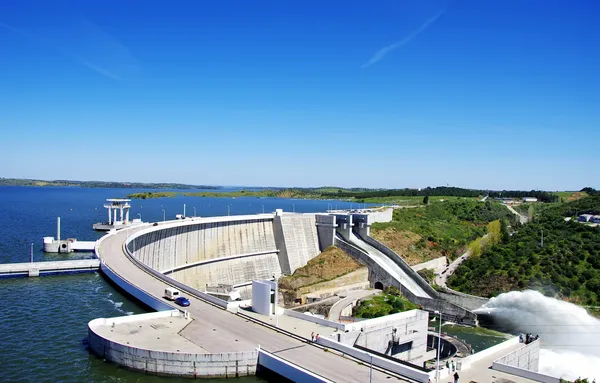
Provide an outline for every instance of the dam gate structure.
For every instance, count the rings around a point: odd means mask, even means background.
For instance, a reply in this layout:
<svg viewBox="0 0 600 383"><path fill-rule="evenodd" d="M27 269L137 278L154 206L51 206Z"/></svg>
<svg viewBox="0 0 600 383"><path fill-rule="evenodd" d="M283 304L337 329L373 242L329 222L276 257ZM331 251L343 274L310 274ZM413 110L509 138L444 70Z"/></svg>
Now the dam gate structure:
<svg viewBox="0 0 600 383"><path fill-rule="evenodd" d="M447 300L435 290L398 255L368 235L371 223L380 219L386 219L387 215L373 215L364 212L352 213L311 214L287 213L279 209L275 213L246 216L219 217L173 221L139 230L127 246L133 257L146 266L196 290L206 292L219 298L236 297L243 300L251 298L252 280L277 280L283 275L289 275L331 245L335 245L368 267L371 286L381 288L394 285L411 301L420 305L427 311L441 311L446 320L472 325L476 325L476 314ZM217 291L214 286L230 285L230 291Z"/></svg>

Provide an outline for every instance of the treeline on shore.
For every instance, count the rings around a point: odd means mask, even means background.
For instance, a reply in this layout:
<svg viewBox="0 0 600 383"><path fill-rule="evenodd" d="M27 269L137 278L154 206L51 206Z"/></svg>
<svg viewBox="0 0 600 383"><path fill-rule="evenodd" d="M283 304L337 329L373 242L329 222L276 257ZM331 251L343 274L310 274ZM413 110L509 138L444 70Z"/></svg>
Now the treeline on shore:
<svg viewBox="0 0 600 383"><path fill-rule="evenodd" d="M488 196L494 198L512 198L533 197L543 202L557 202L559 197L553 193L539 190L523 191L515 190L493 191L485 190L467 189L455 187L429 187L421 189L412 189L408 188L400 189L386 189L355 192L348 191L341 189L335 192L323 192L324 197L338 198L343 197L347 198L352 197L359 199L404 196L410 197L441 196L466 197L475 197Z"/></svg>
<svg viewBox="0 0 600 383"><path fill-rule="evenodd" d="M224 192L188 192L183 194L187 196L216 197L266 197L289 198L322 199L333 199L363 202L367 199L382 199L390 197L428 197L432 196L463 197L469 198L487 196L494 198L499 197L511 198L534 197L543 202L557 202L560 197L550 192L536 190L528 191L490 191L456 188L458 187L439 187L420 189L363 189L355 188L351 189L328 187L318 188L274 188L254 190L243 190ZM159 198L167 196L151 192L131 194L131 198Z"/></svg>
<svg viewBox="0 0 600 383"><path fill-rule="evenodd" d="M0 177L0 186L36 186L41 187L45 186L64 187L100 188L107 188L156 189L208 189L213 190L222 188L220 186L198 185L194 185L175 183L153 183L131 182L101 181L84 181L62 180L47 180L27 179L5 178Z"/></svg>
<svg viewBox="0 0 600 383"><path fill-rule="evenodd" d="M449 286L459 291L489 297L512 290L536 289L549 296L556 296L582 304L595 306L600 304L600 227L581 223L574 219L564 220L584 212L594 214L600 213L600 195L594 195L573 202L538 206L532 223L516 226L511 236L501 231L499 243L488 248L479 255L468 258L448 280Z"/></svg>

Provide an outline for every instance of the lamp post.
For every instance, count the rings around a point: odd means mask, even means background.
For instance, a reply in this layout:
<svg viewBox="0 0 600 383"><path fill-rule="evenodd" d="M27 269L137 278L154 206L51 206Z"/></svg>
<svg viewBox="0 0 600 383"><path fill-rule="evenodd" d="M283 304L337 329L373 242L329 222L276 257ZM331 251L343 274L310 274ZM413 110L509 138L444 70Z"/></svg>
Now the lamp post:
<svg viewBox="0 0 600 383"><path fill-rule="evenodd" d="M230 206L232 205L228 204L227 207L227 214L229 217L230 213Z"/></svg>
<svg viewBox="0 0 600 383"><path fill-rule="evenodd" d="M193 207L194 215L195 218L196 216L196 207Z"/></svg>
<svg viewBox="0 0 600 383"><path fill-rule="evenodd" d="M370 355L370 364L369 381L371 383L372 381L372 368L373 356L372 354L368 354Z"/></svg>
<svg viewBox="0 0 600 383"><path fill-rule="evenodd" d="M30 255L31 263L33 263L33 257L34 259L33 250L34 244L32 241L30 248Z"/></svg>
<svg viewBox="0 0 600 383"><path fill-rule="evenodd" d="M295 214L295 204L293 204L293 211Z"/></svg>
<svg viewBox="0 0 600 383"><path fill-rule="evenodd" d="M140 222L142 219L141 213L137 213L137 215L139 216Z"/></svg>
<svg viewBox="0 0 600 383"><path fill-rule="evenodd" d="M439 369L440 355L441 335L441 329L442 321L441 312L439 311L435 311L434 313L439 315L439 327L438 346L437 351L436 372L436 383L439 383Z"/></svg>
<svg viewBox="0 0 600 383"><path fill-rule="evenodd" d="M163 213L163 221L166 221L166 213L165 209L162 209Z"/></svg>
<svg viewBox="0 0 600 383"><path fill-rule="evenodd" d="M260 205L262 206L262 213L264 214L265 213L265 209L264 205Z"/></svg>

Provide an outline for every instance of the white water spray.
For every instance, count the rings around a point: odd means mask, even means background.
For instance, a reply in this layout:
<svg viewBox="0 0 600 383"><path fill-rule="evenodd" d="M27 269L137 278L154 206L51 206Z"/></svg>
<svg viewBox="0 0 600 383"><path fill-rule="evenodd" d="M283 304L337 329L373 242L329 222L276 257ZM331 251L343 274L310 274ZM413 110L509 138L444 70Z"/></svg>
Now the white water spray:
<svg viewBox="0 0 600 383"><path fill-rule="evenodd" d="M492 299L483 307L474 312L481 314L487 314L506 331L516 333L531 333L540 335L541 344L539 372L554 376L572 380L579 377L600 380L600 320L589 315L585 309L570 303L547 297L536 291L530 291L504 293Z"/></svg>

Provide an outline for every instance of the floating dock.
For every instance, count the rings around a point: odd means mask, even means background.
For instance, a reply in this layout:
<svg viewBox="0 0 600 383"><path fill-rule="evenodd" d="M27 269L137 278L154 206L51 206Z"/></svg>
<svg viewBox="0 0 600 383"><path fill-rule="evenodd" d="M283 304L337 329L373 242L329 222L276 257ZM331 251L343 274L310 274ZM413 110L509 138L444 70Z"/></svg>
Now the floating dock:
<svg viewBox="0 0 600 383"><path fill-rule="evenodd" d="M9 264L0 264L0 277L19 276L26 276L33 277L48 274L75 273L94 271L98 270L100 266L100 261L97 259L86 259L84 260L52 261L42 262L15 263Z"/></svg>

